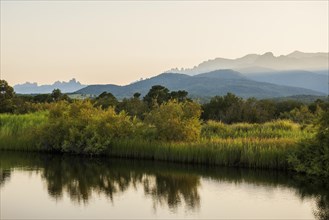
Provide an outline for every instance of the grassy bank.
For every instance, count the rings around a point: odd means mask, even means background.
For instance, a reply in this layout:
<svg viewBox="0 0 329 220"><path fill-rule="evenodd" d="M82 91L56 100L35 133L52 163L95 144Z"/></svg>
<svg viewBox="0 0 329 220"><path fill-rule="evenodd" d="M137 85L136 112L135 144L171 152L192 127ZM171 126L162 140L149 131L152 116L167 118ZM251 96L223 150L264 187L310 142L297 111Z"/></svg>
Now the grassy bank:
<svg viewBox="0 0 329 220"><path fill-rule="evenodd" d="M198 141L188 142L181 141L177 142L164 141L144 138L140 136L134 138L126 137L111 138L101 154L105 154L111 156L127 158L137 158L188 163L194 163L242 167L280 169L288 169L289 167L287 160L288 155L296 148L296 144L300 139L312 136L312 132L300 128L298 124L281 120L262 124L250 124L242 123L229 125L211 121L203 124L201 131L201 136ZM56 151L67 152L60 149L53 149L40 146L36 137L47 130L40 132L45 126L49 120L46 112L21 115L12 115L4 114L0 115L0 149L4 150L47 151ZM90 120L85 126L92 126ZM53 138L57 137L55 132Z"/></svg>
<svg viewBox="0 0 329 220"><path fill-rule="evenodd" d="M5 114L0 114L0 149L5 150L17 150L36 151L38 150L35 141L36 129L47 121L47 112L39 112L35 113L21 115Z"/></svg>
<svg viewBox="0 0 329 220"><path fill-rule="evenodd" d="M133 141L131 140L114 142L108 153L112 156L127 158L142 158L155 160L202 164L215 165L219 165L235 167L263 168L278 169L288 169L287 156L295 148L296 144L295 140L285 138L279 139L233 138L228 138L226 139L217 139L214 141L204 140L194 143L167 143L161 142Z"/></svg>

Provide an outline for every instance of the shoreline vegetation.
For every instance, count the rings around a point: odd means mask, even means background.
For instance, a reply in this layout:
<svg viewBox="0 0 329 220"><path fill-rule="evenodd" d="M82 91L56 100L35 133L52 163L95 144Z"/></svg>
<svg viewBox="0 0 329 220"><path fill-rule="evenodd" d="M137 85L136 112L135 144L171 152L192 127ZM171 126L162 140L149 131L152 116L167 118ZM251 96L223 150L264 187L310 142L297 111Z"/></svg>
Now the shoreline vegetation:
<svg viewBox="0 0 329 220"><path fill-rule="evenodd" d="M48 112L40 112L21 115L1 114L0 145L0 150L39 151L94 155L106 155L114 157L145 159L177 162L227 166L286 170L291 168L288 162L288 158L296 148L300 139L314 136L314 132L309 129L303 129L297 124L287 120L280 120L259 124L238 123L229 125L219 122L209 121L201 125L199 137L193 141L171 141L158 139L155 128L150 126L146 126L123 113L116 115L112 109L102 110L97 108L98 113L87 118L84 114L88 112L86 108L93 108L91 104L81 102L70 105L63 103L58 103ZM106 115L107 119L117 122L109 124L103 124L105 118L96 120L96 116L101 117L100 112ZM74 108L80 112L76 116L71 115ZM85 120L80 124L73 124L80 120ZM111 134L104 134L105 130ZM90 143L87 141L95 141Z"/></svg>
<svg viewBox="0 0 329 220"><path fill-rule="evenodd" d="M70 100L59 91L55 91L44 101L35 102L20 97L20 105L14 105L17 100L14 94L0 97L2 110L0 116L0 150L54 152L94 156L99 155L114 157L144 159L199 164L282 170L293 170L299 172L327 177L329 176L329 116L327 103L315 103L311 112L306 105L295 106L289 111L276 112L279 108L273 109L273 105L265 101L253 99L243 100L232 94L228 94L224 97L216 96L208 103L201 105L187 98L187 91L172 92L161 86L154 86L146 96L141 101L137 92L132 98L120 102L110 93L103 93L94 100ZM30 110L20 114L14 114L9 110L23 106L30 106Z"/></svg>

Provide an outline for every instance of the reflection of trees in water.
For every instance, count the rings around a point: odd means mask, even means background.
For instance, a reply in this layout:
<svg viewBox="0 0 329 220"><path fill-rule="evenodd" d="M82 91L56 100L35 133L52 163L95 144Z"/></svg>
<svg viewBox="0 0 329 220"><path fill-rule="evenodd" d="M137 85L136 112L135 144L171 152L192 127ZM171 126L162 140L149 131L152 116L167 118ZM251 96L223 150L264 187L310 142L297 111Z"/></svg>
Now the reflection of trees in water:
<svg viewBox="0 0 329 220"><path fill-rule="evenodd" d="M0 187L2 187L5 183L7 181L10 179L11 174L10 170L7 170L0 168Z"/></svg>
<svg viewBox="0 0 329 220"><path fill-rule="evenodd" d="M323 220L328 220L329 218L329 199L328 195L324 196L318 196L317 201L316 199L317 204L317 208L314 212L316 219Z"/></svg>
<svg viewBox="0 0 329 220"><path fill-rule="evenodd" d="M155 175L155 179L146 178L143 183L144 187L144 191L146 195L150 195L153 199L154 203L154 207L156 207L156 204L165 205L163 204L168 204L169 208L174 209L181 205L183 200L188 208L192 210L200 206L200 197L198 191L198 187L200 184L200 179L198 176L194 175L172 174L168 173L162 174L160 173Z"/></svg>
<svg viewBox="0 0 329 220"><path fill-rule="evenodd" d="M304 198L311 197L315 199L316 203L316 209L312 211L316 219L321 220L329 220L329 179L322 179L318 177L312 178L314 177L303 176L297 175L292 178L294 179L293 184L296 190L296 191L300 198Z"/></svg>
<svg viewBox="0 0 329 220"><path fill-rule="evenodd" d="M56 198L61 198L65 190L69 195L71 200L78 203L82 202L87 203L93 192L102 193L112 200L114 195L119 192L123 192L128 189L131 184L134 185L136 181L140 181L142 177L142 174L137 174L133 172L121 172L113 169L106 163L85 163L89 160L85 158L80 159L78 158L62 158L59 160L57 158L51 161L48 160L44 165L44 170L42 177L46 180L49 194Z"/></svg>
<svg viewBox="0 0 329 220"><path fill-rule="evenodd" d="M77 158L71 157L69 158L48 158L43 161L43 171L42 176L46 181L48 189L48 193L53 197L57 198L61 198L64 192L68 193L71 200L78 203L82 202L86 203L92 195L92 193L99 193L104 194L113 201L113 196L117 193L124 192L130 187L136 188L139 184L143 185L144 193L152 197L154 204L159 203L163 205L167 204L171 208L176 208L184 201L188 208L192 209L199 206L199 201L200 197L198 193L199 177L195 175L191 175L164 173L149 173L145 175L145 171L139 170L133 171L131 167L123 163L119 166L102 160L101 162L91 161L85 158Z"/></svg>
<svg viewBox="0 0 329 220"><path fill-rule="evenodd" d="M0 157L0 188L10 179L10 169L18 167L32 167L40 172L47 185L49 195L55 198L59 199L67 192L73 202L82 203L87 203L94 193L102 194L114 201L115 195L124 192L131 187L136 189L142 185L145 195L151 197L155 208L158 205L162 206L167 205L170 209L175 209L185 204L188 209L192 210L197 209L200 205L200 196L198 190L200 183L200 177L205 177L210 178L215 181L222 181L236 183L244 182L259 185L274 186L292 187L300 198L316 198L317 207L314 211L315 217L320 220L329 219L329 182L319 178L312 178L300 175L286 174L282 172L261 171L246 169L232 169L218 168L214 169L202 167L188 166L174 164L117 160L106 158L93 159L77 157L70 157L54 155L34 154L29 155L25 154L1 152Z"/></svg>

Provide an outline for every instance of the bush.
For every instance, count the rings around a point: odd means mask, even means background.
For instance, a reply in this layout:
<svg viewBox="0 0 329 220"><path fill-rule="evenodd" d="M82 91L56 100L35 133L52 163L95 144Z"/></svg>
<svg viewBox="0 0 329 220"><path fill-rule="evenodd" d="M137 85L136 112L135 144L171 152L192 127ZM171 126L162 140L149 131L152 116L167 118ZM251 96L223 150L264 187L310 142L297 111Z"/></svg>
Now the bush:
<svg viewBox="0 0 329 220"><path fill-rule="evenodd" d="M145 121L156 129L157 137L159 140L174 141L193 141L198 139L200 135L201 125L199 119L201 113L201 109L199 105L195 103L191 102L179 102L172 100L154 109L146 116Z"/></svg>
<svg viewBox="0 0 329 220"><path fill-rule="evenodd" d="M212 120L210 120L203 124L201 131L201 135L208 138L212 137L229 133L229 126L221 122L217 122Z"/></svg>
<svg viewBox="0 0 329 220"><path fill-rule="evenodd" d="M49 122L40 128L39 140L40 147L52 150L75 153L100 154L106 150L114 139L122 139L132 137L135 130L136 121L132 119L123 112L116 114L113 107L103 111L100 107L96 108L88 101L79 101L69 105L65 102L59 102L52 106L49 112Z"/></svg>
<svg viewBox="0 0 329 220"><path fill-rule="evenodd" d="M317 133L315 137L301 141L296 151L289 157L289 161L292 165L296 171L301 172L307 173L308 174L329 177L329 110L322 113L317 126Z"/></svg>

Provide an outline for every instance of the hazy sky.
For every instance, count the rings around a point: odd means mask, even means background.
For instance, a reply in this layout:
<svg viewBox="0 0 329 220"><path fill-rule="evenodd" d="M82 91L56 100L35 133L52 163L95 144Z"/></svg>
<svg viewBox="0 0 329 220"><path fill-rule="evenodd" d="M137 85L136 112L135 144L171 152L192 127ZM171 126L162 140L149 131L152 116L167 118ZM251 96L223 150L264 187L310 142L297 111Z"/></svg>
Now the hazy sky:
<svg viewBox="0 0 329 220"><path fill-rule="evenodd" d="M153 76L175 67L192 67L203 61L218 57L235 58L251 53L261 54L270 51L276 55L287 54L296 50L307 52L328 52L328 1L232 1L211 1L207 2L185 1L158 1L154 2L144 1L127 1L123 2L109 1L90 2L86 1L5 1L1 0L1 74L11 85L26 82L51 83L57 80L65 81L74 77L86 84L104 84L111 83L123 85L139 79Z"/></svg>

